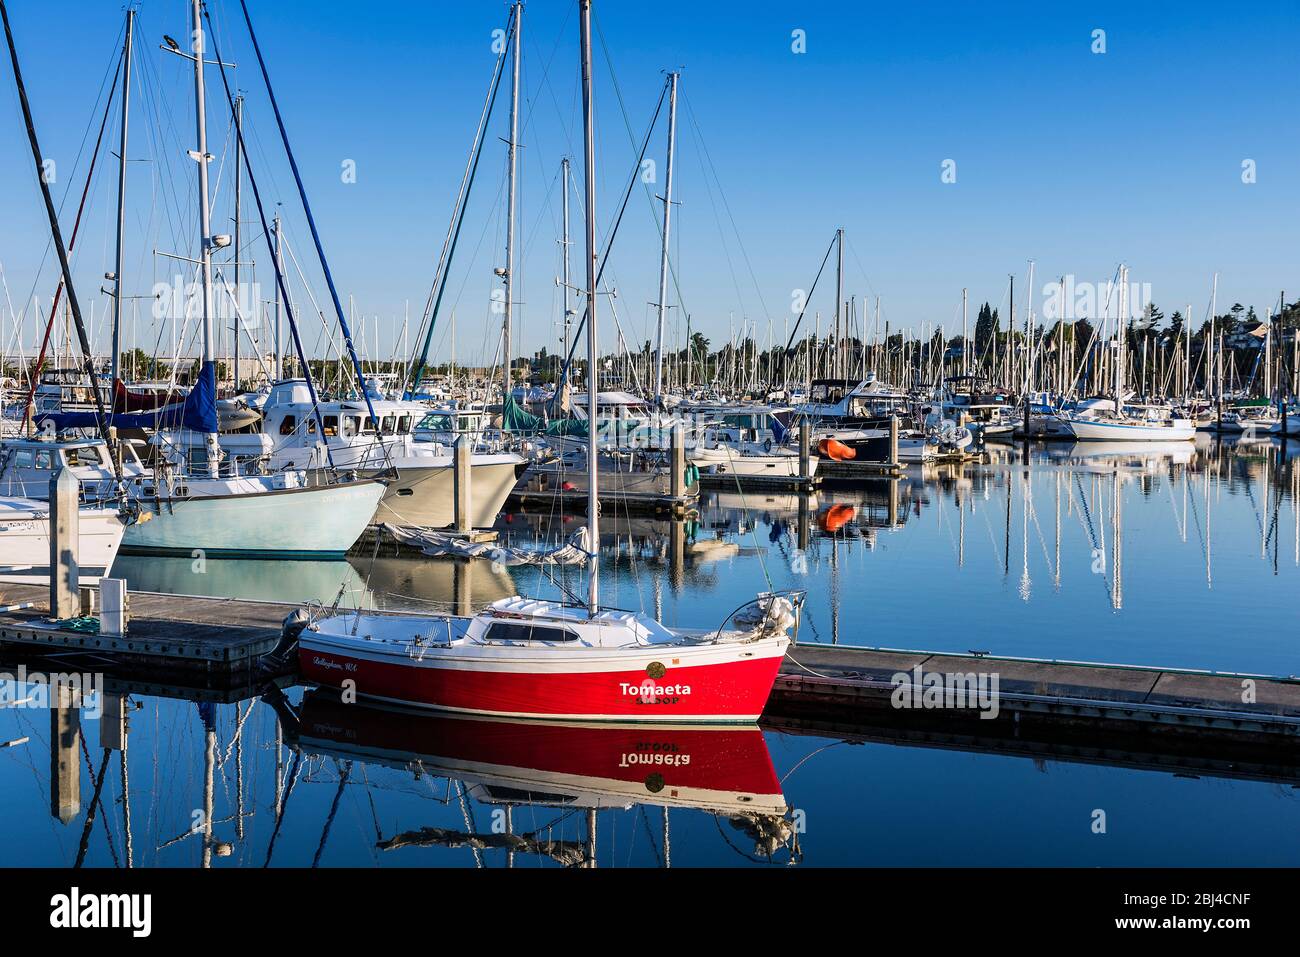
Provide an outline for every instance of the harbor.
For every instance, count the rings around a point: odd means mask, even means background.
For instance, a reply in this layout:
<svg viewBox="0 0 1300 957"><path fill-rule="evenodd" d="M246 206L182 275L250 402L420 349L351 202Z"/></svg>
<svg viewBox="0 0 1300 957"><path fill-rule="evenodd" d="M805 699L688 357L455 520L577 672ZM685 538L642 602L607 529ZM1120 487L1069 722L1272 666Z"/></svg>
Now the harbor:
<svg viewBox="0 0 1300 957"><path fill-rule="evenodd" d="M904 468L903 478L803 495L701 493L699 513L687 521L631 515L610 521L600 552L610 602L675 621L692 619L704 605L740 604L749 578L770 575L774 587L815 580L798 635L777 678L758 732L779 779L799 767L781 793L788 808L819 808L826 781L850 772L835 755L863 755L925 775L955 761L980 761L964 772L978 794L1014 785L1043 793L1042 824L1065 810L1048 781L1091 788L1130 813L1170 792L1204 811L1216 781L1233 782L1232 796L1280 826L1291 810L1240 790L1300 784L1300 691L1285 644L1262 642L1247 613L1232 654L1192 625L1220 590L1300 575L1292 461L1281 449L1202 439L1183 457L1032 448L1027 466L1018 450L962 466ZM378 537L342 561L283 563L269 582L256 561L213 560L199 573L190 559L124 555L113 570L129 583L133 649L105 649L97 635L50 625L47 585L6 583L0 622L0 654L6 673L101 670L106 697L133 701L131 762L178 761L200 771L210 722L218 756L234 747L256 756L239 770L219 762L214 853L205 857L201 843L158 836L154 861L222 866L227 842L234 860L262 863L269 829L280 828L271 860L406 863L430 866L536 860L539 845L474 839L473 810L498 807L494 786L557 787L578 768L518 766L495 784L497 738L484 738L477 754L451 718L427 724L417 715L340 703L321 690L304 694L294 661L280 653L284 620L313 601L418 618L431 606L464 615L521 591L564 593L566 575L581 581L581 569L496 566L491 560L425 556ZM847 825L834 811L828 834L790 832L790 815L728 824L743 841L696 830L726 806L718 794L683 812L612 779L582 799L598 809L595 857L630 839L642 864L663 864L662 840L637 841L644 814L671 815L674 863L836 862ZM322 851L320 825L336 797L359 788L414 811L378 852L332 828ZM965 708L896 707L899 675L999 675L998 715L983 719L978 701ZM506 511L485 539L508 548L560 540L581 517ZM248 818L242 844L223 805L241 787L268 799L291 784L316 831L268 807ZM225 662L168 659L143 642L181 639L225 648ZM190 750L158 752L140 708L189 728ZM547 861L591 861L586 814L546 832L573 845ZM41 745L25 708L5 708L0 734L19 753ZM127 839L120 816L83 853L106 864ZM602 737L593 726L588 739L576 728L550 743L579 764ZM846 583L865 573L890 591L887 608L848 595ZM445 772L451 806L418 795L420 769ZM1168 629L1150 628L1151 616L1172 614L1161 596L1173 586L1187 597ZM946 568L942 593L908 572L913 563ZM1105 521L1105 574L1092 570L1099 521ZM1160 823L1166 835L1193 824L1190 810ZM1010 757L1038 769L1030 780L999 762ZM1032 860L1031 849L1010 843L1003 860ZM897 778L890 802L903 801L911 786ZM147 804L171 798L148 788L137 799ZM513 813L543 814L536 796ZM81 731L94 742L96 720L85 719ZM977 599L988 619L965 615ZM771 854L751 854L760 834ZM1163 860L1179 860L1170 837ZM898 613L926 606L924 618Z"/></svg>
<svg viewBox="0 0 1300 957"><path fill-rule="evenodd" d="M538 881L514 922L558 921L557 871L642 872L580 878L594 891L577 912L625 916L642 881L758 928L778 921L754 902L824 900L845 867L864 882L867 930L1025 938L1041 927L1237 929L1275 919L1253 878L1300 867L1300 707L1300 307L1283 212L1299 201L1281 98L1251 96L1296 25L1254 8L1179 32L1149 10L1100 11L1090 33L1061 11L867 6L637 9L600 0L506 0L494 6L139 0L104 9L0 0L0 120L15 148L0 155L7 224L0 245L0 869L15 877L14 911L52 929L94 930L184 940L225 913L292 915L332 946L398 929L413 868L436 894L498 902ZM1096 135L1063 139L1069 103L1108 118ZM458 869L504 885L467 894L434 874ZM1107 126L1133 119L1155 149L1124 149ZM1182 151L1207 115L1218 125L1202 149Z"/></svg>

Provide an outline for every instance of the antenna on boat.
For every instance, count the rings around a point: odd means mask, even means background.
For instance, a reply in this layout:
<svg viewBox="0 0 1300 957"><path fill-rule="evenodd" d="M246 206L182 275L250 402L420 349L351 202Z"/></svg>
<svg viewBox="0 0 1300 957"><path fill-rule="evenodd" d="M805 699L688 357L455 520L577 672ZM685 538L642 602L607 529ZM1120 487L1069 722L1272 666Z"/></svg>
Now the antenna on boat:
<svg viewBox="0 0 1300 957"><path fill-rule="evenodd" d="M584 146L586 272L588 369L588 444L588 603L589 613L594 617L598 608L598 571L599 527L597 437L598 424L597 415L598 372L597 363L597 254L595 232L595 157L591 50L591 0L580 0L580 35Z"/></svg>

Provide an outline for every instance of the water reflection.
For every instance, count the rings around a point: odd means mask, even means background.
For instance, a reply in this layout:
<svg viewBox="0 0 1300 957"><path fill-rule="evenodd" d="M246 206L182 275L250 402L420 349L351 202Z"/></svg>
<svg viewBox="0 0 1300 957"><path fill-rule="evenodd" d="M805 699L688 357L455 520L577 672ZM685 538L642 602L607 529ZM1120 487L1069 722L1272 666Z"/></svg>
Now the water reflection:
<svg viewBox="0 0 1300 957"><path fill-rule="evenodd" d="M469 815L459 827L436 823L397 829L379 838L375 846L384 853L407 848L472 848L480 865L486 852L501 851L509 867L520 854L534 855L569 867L598 865L598 811L659 808L657 833L665 867L671 863L670 810L686 809L718 816L760 856L769 859L797 844L780 784L758 727L590 726L452 717L343 704L329 692L310 692L303 701L290 742L316 775L333 773L342 789L353 774L355 762L390 768L443 791L446 804L473 802L488 812L486 821ZM558 836L580 814L579 841ZM528 822L520 831L515 814L528 814Z"/></svg>
<svg viewBox="0 0 1300 957"><path fill-rule="evenodd" d="M633 863L643 866L712 862L791 864L801 857L796 825L758 727L592 726L481 720L345 704L329 693L267 690L265 696L223 703L219 693L159 684L131 686L111 680L101 693L90 695L66 686L53 688L48 708L7 708L0 718L0 752L20 759L0 761L0 791L7 814L0 821L0 834L29 863L74 866L257 866L280 865L512 866L526 862L588 867ZM11 723L30 732L21 738L7 737Z"/></svg>

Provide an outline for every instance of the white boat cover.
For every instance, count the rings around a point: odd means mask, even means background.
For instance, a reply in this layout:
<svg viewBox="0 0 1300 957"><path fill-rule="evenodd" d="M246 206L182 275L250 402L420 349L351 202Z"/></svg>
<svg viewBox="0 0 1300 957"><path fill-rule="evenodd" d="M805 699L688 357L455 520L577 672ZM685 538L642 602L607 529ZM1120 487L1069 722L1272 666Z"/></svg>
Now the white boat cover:
<svg viewBox="0 0 1300 957"><path fill-rule="evenodd" d="M553 549L534 549L503 546L495 542L471 542L451 532L424 527L400 526L384 523L383 527L398 543L418 548L426 555L440 557L484 558L505 566L556 564L561 565L575 565L585 563L589 553L587 526L582 526L569 536L565 543Z"/></svg>

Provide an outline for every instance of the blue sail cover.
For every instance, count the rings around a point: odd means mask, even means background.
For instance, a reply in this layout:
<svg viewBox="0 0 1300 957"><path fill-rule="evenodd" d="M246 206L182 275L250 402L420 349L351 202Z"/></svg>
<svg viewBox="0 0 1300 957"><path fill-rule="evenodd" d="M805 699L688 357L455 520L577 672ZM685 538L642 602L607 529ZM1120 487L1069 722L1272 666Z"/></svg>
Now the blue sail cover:
<svg viewBox="0 0 1300 957"><path fill-rule="evenodd" d="M205 361L201 368L198 380L186 398L182 408L181 423L183 427L199 433L216 433L218 429L218 417L216 407L216 381L214 364L210 361Z"/></svg>
<svg viewBox="0 0 1300 957"><path fill-rule="evenodd" d="M215 368L212 362L205 362L200 369L198 380L183 403L173 404L154 411L126 414L120 413L108 415L109 424L121 429L153 430L183 428L206 434L218 432ZM97 427L96 414L89 412L62 412L37 415L36 420L38 428L49 422L59 431L74 429L92 429Z"/></svg>

